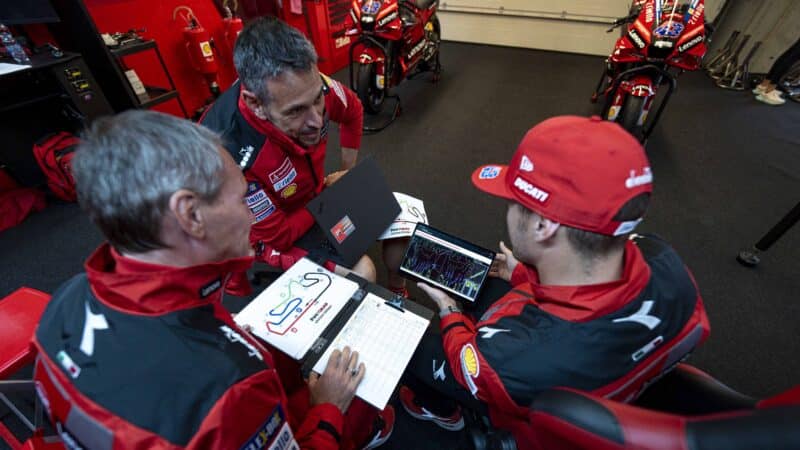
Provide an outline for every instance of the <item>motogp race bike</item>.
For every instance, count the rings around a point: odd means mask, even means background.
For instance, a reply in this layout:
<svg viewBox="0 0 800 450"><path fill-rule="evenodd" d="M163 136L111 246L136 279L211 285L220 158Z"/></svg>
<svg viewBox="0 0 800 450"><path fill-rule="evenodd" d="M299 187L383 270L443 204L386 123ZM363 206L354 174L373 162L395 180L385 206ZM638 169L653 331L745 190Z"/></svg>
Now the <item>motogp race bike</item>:
<svg viewBox="0 0 800 450"><path fill-rule="evenodd" d="M635 0L631 6L629 16L616 20L609 31L622 26L621 34L611 55L606 59L606 68L591 99L593 103L602 101L602 114L605 119L618 122L641 141L646 142L676 87L676 78L684 71L697 70L706 51L706 29L703 0L674 1L664 0ZM662 87L667 89L656 103L656 97Z"/></svg>
<svg viewBox="0 0 800 450"><path fill-rule="evenodd" d="M440 36L440 25L436 12L439 0L353 0L350 16L353 23L348 35L360 34L359 39L350 47L350 86L357 92L366 112L374 114L381 112L385 101L391 88L418 73L432 71L434 81L438 81L441 70L439 58ZM400 110L398 100L392 120Z"/></svg>

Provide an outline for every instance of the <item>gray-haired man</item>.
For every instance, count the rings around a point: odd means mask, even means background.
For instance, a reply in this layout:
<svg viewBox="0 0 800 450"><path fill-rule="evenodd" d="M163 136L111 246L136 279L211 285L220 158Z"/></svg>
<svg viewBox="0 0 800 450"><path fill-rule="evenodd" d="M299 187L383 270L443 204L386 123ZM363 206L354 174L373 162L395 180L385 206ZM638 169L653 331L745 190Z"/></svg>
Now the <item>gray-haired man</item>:
<svg viewBox="0 0 800 450"><path fill-rule="evenodd" d="M86 272L71 279L56 292L41 320L34 339L40 355L36 365L37 389L65 441L92 449L173 447L192 448L340 448L344 417L366 369L346 347L320 376L314 375L307 381L311 406L302 419L292 416L299 406L289 403L275 370L272 355L232 321L231 316L222 306L222 287L231 272L246 270L253 260L248 238L252 211L241 201L248 184L213 132L184 120L155 112L131 111L95 122L78 150L72 166L81 205L108 239L86 262Z"/></svg>

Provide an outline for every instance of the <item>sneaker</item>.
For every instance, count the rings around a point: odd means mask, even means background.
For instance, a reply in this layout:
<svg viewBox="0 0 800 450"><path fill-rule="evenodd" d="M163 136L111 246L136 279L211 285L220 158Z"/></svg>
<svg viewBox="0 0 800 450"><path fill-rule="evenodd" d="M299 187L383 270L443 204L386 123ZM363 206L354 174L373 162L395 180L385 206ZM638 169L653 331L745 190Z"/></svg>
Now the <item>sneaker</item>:
<svg viewBox="0 0 800 450"><path fill-rule="evenodd" d="M414 392L409 388L405 386L401 386L399 393L400 400L403 407L408 414L417 419L427 421L431 421L443 429L450 431L458 431L464 429L464 422L460 407L449 417L438 416L419 406L414 402L415 396Z"/></svg>
<svg viewBox="0 0 800 450"><path fill-rule="evenodd" d="M759 84L751 91L752 93L757 95L766 93L768 89L760 84Z"/></svg>
<svg viewBox="0 0 800 450"><path fill-rule="evenodd" d="M755 97L755 99L764 103L775 106L784 104L786 100L782 96L779 90L776 89L769 92L760 94Z"/></svg>
<svg viewBox="0 0 800 450"><path fill-rule="evenodd" d="M366 445L363 449L366 450L377 448L386 442L390 437L392 433L395 420L395 414L394 409L391 405L387 405L385 409L379 414L375 421L374 428L376 432L372 439Z"/></svg>
<svg viewBox="0 0 800 450"><path fill-rule="evenodd" d="M396 295L406 298L409 298L409 293L408 289L404 286L399 288L395 288L389 287L389 291Z"/></svg>

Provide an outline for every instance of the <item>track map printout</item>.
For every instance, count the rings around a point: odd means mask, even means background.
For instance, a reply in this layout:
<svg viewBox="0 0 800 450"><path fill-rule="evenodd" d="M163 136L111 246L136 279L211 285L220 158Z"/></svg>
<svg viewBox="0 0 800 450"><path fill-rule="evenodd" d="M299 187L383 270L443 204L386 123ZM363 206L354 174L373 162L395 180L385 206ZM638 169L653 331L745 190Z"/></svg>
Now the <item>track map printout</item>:
<svg viewBox="0 0 800 450"><path fill-rule="evenodd" d="M253 300L235 317L235 322L240 326L249 326L255 335L297 360L303 357L317 338L358 289L357 283L336 275L304 258L294 265Z"/></svg>

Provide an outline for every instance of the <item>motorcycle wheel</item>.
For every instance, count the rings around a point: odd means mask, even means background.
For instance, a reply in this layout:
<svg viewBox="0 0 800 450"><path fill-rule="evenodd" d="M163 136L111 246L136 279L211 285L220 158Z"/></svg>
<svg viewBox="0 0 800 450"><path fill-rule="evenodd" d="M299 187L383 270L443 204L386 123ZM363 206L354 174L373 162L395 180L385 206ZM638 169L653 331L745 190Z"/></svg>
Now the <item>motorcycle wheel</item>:
<svg viewBox="0 0 800 450"><path fill-rule="evenodd" d="M644 124L640 125L638 123L639 117L641 116L647 97L640 97L628 94L624 101L622 109L619 114L617 121L620 125L638 139L642 138Z"/></svg>
<svg viewBox="0 0 800 450"><path fill-rule="evenodd" d="M376 68L374 63L369 64L360 64L358 68L357 77L357 94L364 108L368 113L377 114L381 112L385 98L385 89L380 89L376 84Z"/></svg>

